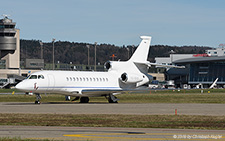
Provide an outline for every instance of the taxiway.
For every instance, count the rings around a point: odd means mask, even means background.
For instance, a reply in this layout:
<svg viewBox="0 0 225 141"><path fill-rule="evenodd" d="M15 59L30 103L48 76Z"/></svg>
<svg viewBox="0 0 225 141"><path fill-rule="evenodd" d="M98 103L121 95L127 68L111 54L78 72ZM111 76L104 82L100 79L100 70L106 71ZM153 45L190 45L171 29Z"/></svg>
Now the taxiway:
<svg viewBox="0 0 225 141"><path fill-rule="evenodd" d="M13 102L7 103L2 102L1 104L0 102L0 112L3 113L20 113L43 114L121 114L144 115L171 115L175 114L175 109L177 109L177 114L184 115L205 115L220 116L224 116L225 114L225 104L192 104L194 103L188 104L171 104L161 103L153 104L155 103L141 104L123 104L93 103L84 104L76 103L43 103L39 105L36 105L32 103L21 103Z"/></svg>
<svg viewBox="0 0 225 141"><path fill-rule="evenodd" d="M225 130L196 130L192 129L188 130L184 129L170 129L136 128L113 128L91 127L59 127L37 126L0 126L0 137L16 137L34 139L64 140L132 140L197 140L208 139L212 140L217 139L225 139ZM78 103L43 103L39 105L36 105L32 103L4 102L0 103L0 113L19 113L42 114L110 114L143 115L171 115L175 114L175 109L177 109L177 115L201 115L224 116L225 114L225 104L164 104L166 103L156 104L152 103L146 104L119 104L97 103L80 104Z"/></svg>
<svg viewBox="0 0 225 141"><path fill-rule="evenodd" d="M0 126L0 137L14 137L41 140L45 139L54 140L96 140L100 141L102 140L106 141L111 140L125 140L123 141L130 140L128 141L135 140L168 140L166 141L173 140L203 140L207 139L212 140L218 139L225 140L225 131L221 130L205 130L183 129L166 129L144 128L115 128L97 127L99 128L93 127L60 127L26 126Z"/></svg>

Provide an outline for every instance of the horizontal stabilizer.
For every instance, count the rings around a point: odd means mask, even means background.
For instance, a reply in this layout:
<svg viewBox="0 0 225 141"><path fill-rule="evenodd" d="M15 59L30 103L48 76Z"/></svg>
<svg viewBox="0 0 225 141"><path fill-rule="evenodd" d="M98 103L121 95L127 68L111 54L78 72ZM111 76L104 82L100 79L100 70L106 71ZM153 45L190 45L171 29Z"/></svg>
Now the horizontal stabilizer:
<svg viewBox="0 0 225 141"><path fill-rule="evenodd" d="M138 62L146 62L147 60L148 55L150 46L151 38L150 36L143 36L139 37L143 40L141 42L132 56L129 61Z"/></svg>
<svg viewBox="0 0 225 141"><path fill-rule="evenodd" d="M153 65L154 66L162 67L169 68L185 68L185 66L180 66L170 65L166 65L162 64L152 63L148 61L144 62L135 62L133 63L140 64L141 64L149 66L149 67Z"/></svg>
<svg viewBox="0 0 225 141"><path fill-rule="evenodd" d="M149 65L152 65L160 67L171 68L185 68L185 66L181 66L169 65L160 64L154 63L149 63Z"/></svg>

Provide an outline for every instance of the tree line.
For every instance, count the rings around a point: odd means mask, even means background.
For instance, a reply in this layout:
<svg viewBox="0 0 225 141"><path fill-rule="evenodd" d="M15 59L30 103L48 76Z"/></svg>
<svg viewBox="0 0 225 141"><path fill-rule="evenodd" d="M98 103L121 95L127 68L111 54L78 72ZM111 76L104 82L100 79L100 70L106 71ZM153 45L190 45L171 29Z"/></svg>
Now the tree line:
<svg viewBox="0 0 225 141"><path fill-rule="evenodd" d="M82 43L63 41L58 41L54 43L55 53L55 62L66 63L66 64L71 62L74 64L88 64L88 50L87 45L89 45L89 57L90 57L89 61L90 65L94 65L95 53L95 44ZM130 45L124 46L117 46L110 44L96 44L97 63L104 64L108 60L119 60L123 61L128 60L136 49L138 47ZM178 46L158 45L154 45L150 47L150 52L147 60L154 62L154 57L167 57L170 53L183 54L200 54L205 53L205 50L211 49L211 47L195 46ZM30 59L40 59L41 53L41 48L39 40L28 40L20 39L20 46L21 60ZM52 61L53 44L50 42L46 43L43 43L43 55L45 63L51 63ZM114 53L114 57L112 57Z"/></svg>

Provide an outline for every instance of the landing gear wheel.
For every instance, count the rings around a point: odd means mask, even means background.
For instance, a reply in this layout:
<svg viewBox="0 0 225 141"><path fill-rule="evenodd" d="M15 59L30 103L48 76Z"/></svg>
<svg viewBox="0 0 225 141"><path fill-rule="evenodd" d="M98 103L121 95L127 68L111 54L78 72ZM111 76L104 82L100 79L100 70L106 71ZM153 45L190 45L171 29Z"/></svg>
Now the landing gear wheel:
<svg viewBox="0 0 225 141"><path fill-rule="evenodd" d="M114 101L116 102L112 101L114 100L108 99L108 102L111 103L118 103L118 101Z"/></svg>
<svg viewBox="0 0 225 141"><path fill-rule="evenodd" d="M35 104L40 104L40 101L35 101Z"/></svg>
<svg viewBox="0 0 225 141"><path fill-rule="evenodd" d="M81 97L80 99L80 103L88 103L89 102L89 98L87 97Z"/></svg>
<svg viewBox="0 0 225 141"><path fill-rule="evenodd" d="M118 103L119 98L118 100L117 97L111 94L110 94L108 98L108 102L111 103Z"/></svg>
<svg viewBox="0 0 225 141"><path fill-rule="evenodd" d="M35 104L40 104L40 101L41 97L39 93L34 94L36 95L36 99Z"/></svg>

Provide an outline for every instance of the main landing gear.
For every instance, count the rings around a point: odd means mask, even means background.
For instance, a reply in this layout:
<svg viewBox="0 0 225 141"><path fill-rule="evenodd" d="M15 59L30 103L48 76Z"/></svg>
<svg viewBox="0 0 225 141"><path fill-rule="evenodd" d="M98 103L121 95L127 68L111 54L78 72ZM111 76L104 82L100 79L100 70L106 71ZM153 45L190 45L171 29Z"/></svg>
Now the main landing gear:
<svg viewBox="0 0 225 141"><path fill-rule="evenodd" d="M111 103L118 103L119 98L118 100L117 97L112 94L111 93L108 97L108 102Z"/></svg>
<svg viewBox="0 0 225 141"><path fill-rule="evenodd" d="M80 99L80 97L76 97L71 101L75 101Z"/></svg>
<svg viewBox="0 0 225 141"><path fill-rule="evenodd" d="M81 97L80 99L80 103L88 103L89 101L89 97Z"/></svg>
<svg viewBox="0 0 225 141"><path fill-rule="evenodd" d="M88 103L89 101L89 97L74 97L76 98L71 101L75 101L80 99L80 103Z"/></svg>
<svg viewBox="0 0 225 141"><path fill-rule="evenodd" d="M39 93L35 93L36 97L35 105L36 104L40 104L41 96Z"/></svg>
<svg viewBox="0 0 225 141"><path fill-rule="evenodd" d="M106 99L107 98L109 103L118 103L119 98L118 100L117 97L116 98L113 94L109 94L111 95L108 95L108 98L106 95ZM89 103L89 97L77 97L73 100L71 101L79 100L80 98L80 103Z"/></svg>

